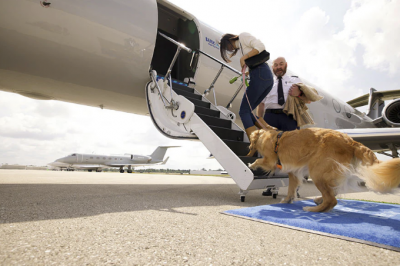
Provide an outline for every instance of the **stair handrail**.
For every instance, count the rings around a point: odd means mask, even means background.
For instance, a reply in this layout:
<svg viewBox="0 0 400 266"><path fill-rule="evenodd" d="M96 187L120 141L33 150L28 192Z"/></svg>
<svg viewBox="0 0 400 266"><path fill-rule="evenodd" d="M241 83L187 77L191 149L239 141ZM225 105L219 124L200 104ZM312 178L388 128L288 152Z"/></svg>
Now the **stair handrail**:
<svg viewBox="0 0 400 266"><path fill-rule="evenodd" d="M192 53L192 49L191 49L187 47L183 44L178 42L171 38L160 32L157 33L166 39L180 47L188 52L188 53Z"/></svg>
<svg viewBox="0 0 400 266"><path fill-rule="evenodd" d="M164 82L165 84L168 80L171 80L170 85L170 89L171 99L168 106L165 105L164 97L163 96L161 97L163 101L166 108L169 108L177 110L179 108L178 103L176 103L172 97L173 93L172 92L172 80L171 75L172 69L178 57L180 52L182 49L189 53L192 53L192 49L191 49L187 47L183 44L178 42L171 38L160 32L158 32L158 34L173 43L177 46L177 50L167 72L164 77ZM161 92L160 87L159 89L157 82L156 84L157 87L161 94Z"/></svg>
<svg viewBox="0 0 400 266"><path fill-rule="evenodd" d="M241 72L235 69L223 62L208 54L200 50L198 50L196 51L204 55L213 60L221 65L222 65L235 73L239 75L241 75Z"/></svg>
<svg viewBox="0 0 400 266"><path fill-rule="evenodd" d="M212 82L209 87L209 88L204 91L203 96L207 96L212 89L213 91L215 106L217 106L216 96L215 93L214 85L219 77L224 67L230 70L236 74L240 76L241 72L233 68L225 63L206 53L198 49L197 52L204 55L209 58L218 63L222 66L221 67L217 73L217 74ZM228 103L226 107L228 109L231 107L232 103L244 85L240 85L236 92L234 94L232 98Z"/></svg>
<svg viewBox="0 0 400 266"><path fill-rule="evenodd" d="M221 65L220 69L210 85L209 88L204 91L203 96L206 96L213 89L213 93L215 106L217 106L217 102L216 97L214 86L224 68L226 68L238 75L241 75L241 72L235 69L227 64L216 58L210 55L209 54L198 49L194 51L183 44L178 42L162 33L158 32L159 35L163 37L177 46L177 50L172 61L164 78L165 83L171 76L172 69L179 55L181 49L185 50L186 52L195 54L196 52L205 56L216 62ZM229 109L232 103L243 86L239 86L239 87L227 105L226 109ZM169 106L176 108L176 104L172 98ZM172 84L170 84L171 96L172 94ZM193 56L192 55L191 65L193 60Z"/></svg>

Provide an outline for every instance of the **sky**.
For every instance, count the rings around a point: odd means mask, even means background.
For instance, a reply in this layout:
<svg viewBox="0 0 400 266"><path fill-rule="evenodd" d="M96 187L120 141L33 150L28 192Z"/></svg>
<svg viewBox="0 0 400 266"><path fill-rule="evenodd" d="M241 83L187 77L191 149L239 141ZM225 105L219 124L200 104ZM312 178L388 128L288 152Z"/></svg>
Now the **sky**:
<svg viewBox="0 0 400 266"><path fill-rule="evenodd" d="M263 42L273 58L284 56L288 62L289 69L311 83L346 101L367 93L371 87L380 90L400 89L400 50L398 46L400 42L400 1L372 0L337 0L333 1L311 0L293 0L227 1L203 0L199 1L176 0L172 2L214 28L223 32L237 34L248 31ZM170 157L168 164L158 168L187 169L217 169L221 167L215 159L207 159L209 153L201 142L172 140L165 137L156 130L149 117L55 101L40 101L31 99L12 93L0 92L0 164L46 165L56 159L72 153L121 154L137 154L150 155L158 145L179 146L166 152Z"/></svg>

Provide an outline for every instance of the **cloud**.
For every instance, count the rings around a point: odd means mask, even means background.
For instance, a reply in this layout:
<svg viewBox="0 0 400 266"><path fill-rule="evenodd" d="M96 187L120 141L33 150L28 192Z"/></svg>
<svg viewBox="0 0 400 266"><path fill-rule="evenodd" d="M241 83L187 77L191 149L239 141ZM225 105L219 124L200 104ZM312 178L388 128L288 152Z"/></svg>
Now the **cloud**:
<svg viewBox="0 0 400 266"><path fill-rule="evenodd" d="M343 34L347 37L349 41L356 43L364 48L363 62L366 67L383 72L388 72L392 75L398 74L400 67L400 51L398 48L400 41L400 21L399 17L400 11L400 1L386 1L364 0L354 0L350 8L344 17L344 26Z"/></svg>
<svg viewBox="0 0 400 266"><path fill-rule="evenodd" d="M53 101L41 101L40 104L37 104L33 111L36 115L39 115L45 117L56 117L61 120L64 119L68 119L68 118L70 114L70 109L67 105L57 104L57 102Z"/></svg>

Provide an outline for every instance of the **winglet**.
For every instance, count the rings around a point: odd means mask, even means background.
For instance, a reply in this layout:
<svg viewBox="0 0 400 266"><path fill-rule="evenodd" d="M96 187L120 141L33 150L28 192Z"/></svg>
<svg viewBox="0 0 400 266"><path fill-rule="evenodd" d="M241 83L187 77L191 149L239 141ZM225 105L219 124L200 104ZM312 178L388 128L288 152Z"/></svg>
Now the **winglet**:
<svg viewBox="0 0 400 266"><path fill-rule="evenodd" d="M168 156L160 165L165 165L167 162L169 158Z"/></svg>

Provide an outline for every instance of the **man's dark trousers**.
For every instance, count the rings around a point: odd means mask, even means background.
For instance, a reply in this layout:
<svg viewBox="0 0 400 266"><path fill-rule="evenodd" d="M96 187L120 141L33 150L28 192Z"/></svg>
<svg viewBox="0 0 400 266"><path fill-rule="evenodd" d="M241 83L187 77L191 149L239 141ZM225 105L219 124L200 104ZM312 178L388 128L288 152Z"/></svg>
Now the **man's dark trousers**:
<svg viewBox="0 0 400 266"><path fill-rule="evenodd" d="M297 129L297 122L294 120L292 115L289 115L289 116L284 113L270 113L266 112L264 116L264 120L270 125L277 128L278 130L287 131L291 131Z"/></svg>

